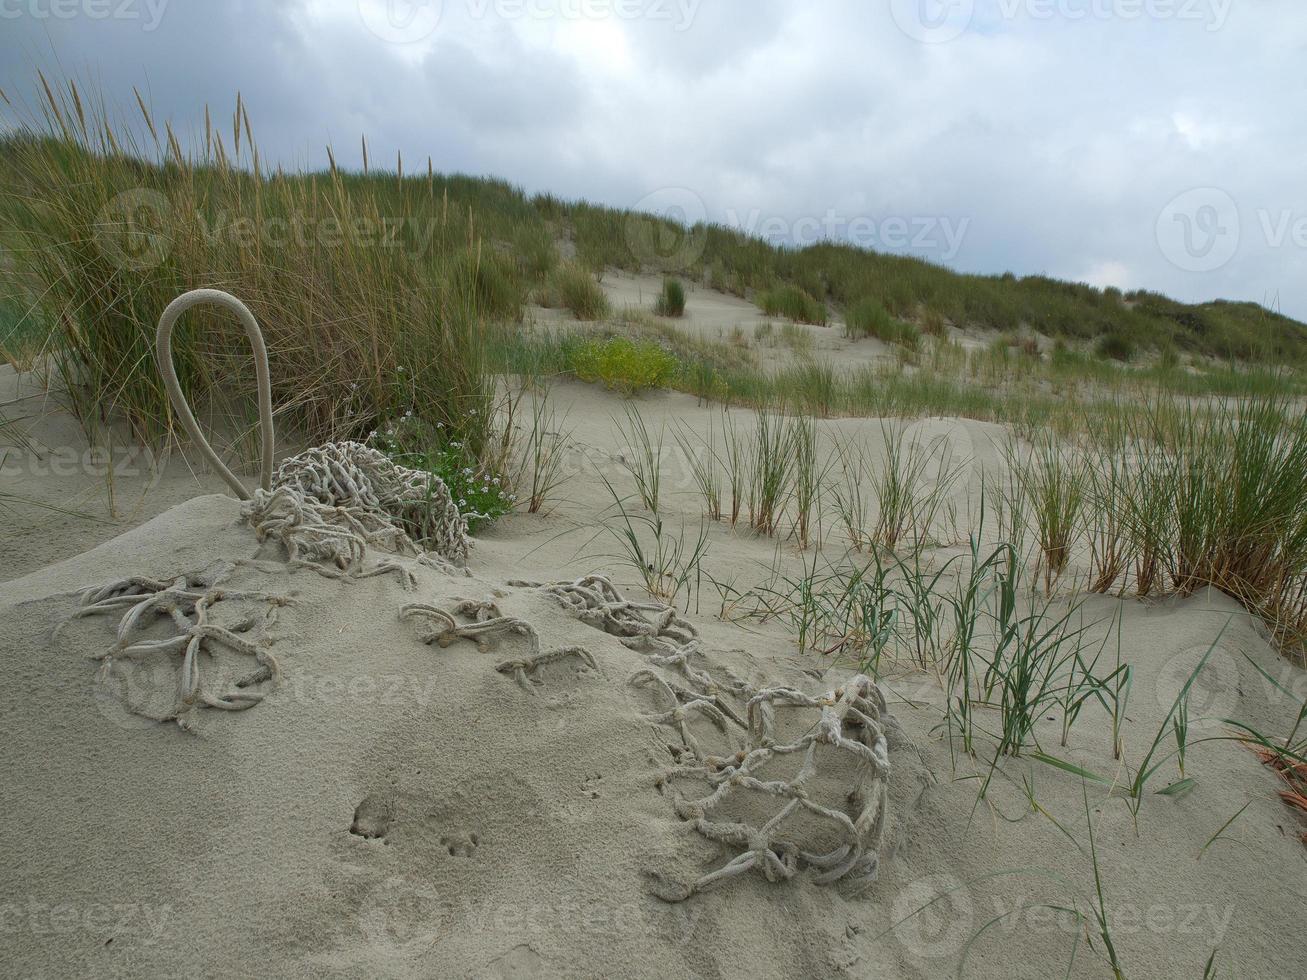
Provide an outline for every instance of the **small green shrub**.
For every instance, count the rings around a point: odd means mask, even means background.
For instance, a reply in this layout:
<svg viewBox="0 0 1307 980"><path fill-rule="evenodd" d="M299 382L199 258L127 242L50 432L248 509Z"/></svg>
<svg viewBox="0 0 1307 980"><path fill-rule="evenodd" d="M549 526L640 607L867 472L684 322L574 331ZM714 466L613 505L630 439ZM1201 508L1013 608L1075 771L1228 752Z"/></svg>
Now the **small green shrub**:
<svg viewBox="0 0 1307 980"><path fill-rule="evenodd" d="M1137 353L1137 349L1133 340L1121 332L1113 331L1102 336L1098 342L1096 349L1100 356L1123 362L1131 361Z"/></svg>
<svg viewBox="0 0 1307 980"><path fill-rule="evenodd" d="M604 319L611 315L611 304L599 284L585 267L575 263L563 263L556 267L548 276L545 288L540 293L540 303L547 307L569 309L578 320L591 321Z"/></svg>
<svg viewBox="0 0 1307 980"><path fill-rule="evenodd" d="M441 479L447 486L462 515L468 518L469 530L474 531L494 523L499 518L512 510L516 498L506 478L489 470L479 462L463 442L449 437L449 431L443 422L431 423L413 415L411 411L371 434L368 443L399 465L429 473Z"/></svg>
<svg viewBox="0 0 1307 980"><path fill-rule="evenodd" d="M864 299L854 304L847 312L845 319L846 334L852 338L874 337L888 343L900 345L915 350L920 342L920 333L913 325L892 316L878 300Z"/></svg>
<svg viewBox="0 0 1307 980"><path fill-rule="evenodd" d="M825 326L828 321L828 312L824 303L816 299L799 287L792 285L784 285L763 293L757 302L767 316L784 316L794 321Z"/></svg>
<svg viewBox="0 0 1307 980"><path fill-rule="evenodd" d="M944 338L947 334L945 319L940 312L932 308L926 308L922 311L921 322L921 331L929 335Z"/></svg>
<svg viewBox="0 0 1307 980"><path fill-rule="evenodd" d="M684 316L686 300L684 287L678 279L668 277L664 280L661 292L655 304L654 311L657 316L677 318Z"/></svg>
<svg viewBox="0 0 1307 980"><path fill-rule="evenodd" d="M613 337L604 341L591 340L579 346L573 354L573 370L577 377L586 382L601 382L608 388L630 396L643 390L666 387L676 378L679 364L674 356L657 344L650 341L633 341L624 337Z"/></svg>

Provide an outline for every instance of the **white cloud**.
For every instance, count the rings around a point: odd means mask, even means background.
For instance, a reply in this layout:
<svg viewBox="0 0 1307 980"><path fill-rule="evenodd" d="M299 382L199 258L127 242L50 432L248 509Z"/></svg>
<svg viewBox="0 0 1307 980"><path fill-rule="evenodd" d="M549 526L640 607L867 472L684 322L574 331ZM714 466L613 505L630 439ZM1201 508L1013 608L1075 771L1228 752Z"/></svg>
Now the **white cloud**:
<svg viewBox="0 0 1307 980"><path fill-rule="evenodd" d="M1102 288L1113 287L1124 290L1130 289L1134 284L1130 270L1123 262L1108 260L1095 263L1091 265L1086 275L1078 277L1088 284Z"/></svg>

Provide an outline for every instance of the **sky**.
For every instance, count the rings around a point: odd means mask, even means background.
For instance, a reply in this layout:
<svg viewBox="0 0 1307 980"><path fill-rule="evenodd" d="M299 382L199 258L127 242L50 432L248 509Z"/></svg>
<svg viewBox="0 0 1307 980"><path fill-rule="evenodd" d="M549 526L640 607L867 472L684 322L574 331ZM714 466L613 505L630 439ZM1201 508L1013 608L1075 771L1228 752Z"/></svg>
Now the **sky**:
<svg viewBox="0 0 1307 980"><path fill-rule="evenodd" d="M322 167L329 142L341 164L358 166L364 133L373 159L426 167L502 177L531 191L731 225L789 245L832 239L928 259L965 272L1042 274L1104 286L1153 289L1189 301L1223 298L1256 301L1307 321L1307 4L1300 0L272 0L0 0L0 87L17 103L32 103L36 70L92 82L126 113L134 85L186 141L202 130L205 104L224 116L242 93L263 157L293 167Z"/></svg>

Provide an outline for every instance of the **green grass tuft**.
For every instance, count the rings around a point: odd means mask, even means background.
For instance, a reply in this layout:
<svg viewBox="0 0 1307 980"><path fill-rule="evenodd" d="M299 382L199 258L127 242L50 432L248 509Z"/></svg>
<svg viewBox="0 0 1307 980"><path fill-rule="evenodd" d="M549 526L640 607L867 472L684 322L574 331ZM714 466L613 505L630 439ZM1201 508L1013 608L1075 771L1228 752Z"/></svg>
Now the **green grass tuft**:
<svg viewBox="0 0 1307 980"><path fill-rule="evenodd" d="M872 337L887 343L899 345L915 350L920 344L920 332L910 323L893 317L878 300L868 298L859 301L849 308L845 317L845 328L847 336L854 339Z"/></svg>
<svg viewBox="0 0 1307 980"><path fill-rule="evenodd" d="M800 287L786 284L770 289L758 298L758 305L767 316L783 316L797 322L825 326L828 321L828 311L825 304L815 299Z"/></svg>
<svg viewBox="0 0 1307 980"><path fill-rule="evenodd" d="M657 316L676 318L682 317L685 313L686 301L684 286L680 281L674 278L666 278L663 283L662 290L655 304L654 311Z"/></svg>
<svg viewBox="0 0 1307 980"><path fill-rule="evenodd" d="M587 269L577 263L564 263L555 268L549 276L541 296L542 306L568 309L579 321L594 321L605 319L612 315L611 305L603 289Z"/></svg>
<svg viewBox="0 0 1307 980"><path fill-rule="evenodd" d="M1122 332L1113 329L1098 340L1095 348L1100 356L1123 362L1127 362L1133 360L1137 354L1137 347L1133 340Z"/></svg>

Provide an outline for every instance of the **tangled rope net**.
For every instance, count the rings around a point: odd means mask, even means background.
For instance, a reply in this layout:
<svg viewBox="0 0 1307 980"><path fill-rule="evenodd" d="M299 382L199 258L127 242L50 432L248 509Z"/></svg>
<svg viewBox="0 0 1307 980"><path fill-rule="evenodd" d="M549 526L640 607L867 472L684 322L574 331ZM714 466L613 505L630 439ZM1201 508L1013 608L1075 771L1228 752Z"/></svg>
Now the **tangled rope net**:
<svg viewBox="0 0 1307 980"><path fill-rule="evenodd" d="M375 450L356 442L331 443L310 449L283 462L273 474L275 441L268 359L262 333L251 311L236 298L220 290L203 289L187 292L168 305L160 319L157 334L157 358L165 386L184 428L220 475L244 503L242 515L262 540L271 538L282 543L293 567L311 567L331 576L355 578L395 571L408 584L412 576L402 564L388 560L365 572L365 557L369 545L420 558L435 568L462 567L470 550L466 518L460 514L445 483L434 474L402 467ZM182 312L207 302L232 310L242 323L254 352L263 458L260 487L251 493L223 462L200 429L180 387L172 356L171 337Z"/></svg>
<svg viewBox="0 0 1307 980"><path fill-rule="evenodd" d="M94 657L101 662L100 681L109 680L118 662L178 656L177 697L171 709L161 715L151 714L139 705L124 702L125 709L156 721L176 721L181 728L191 730L196 710L201 707L240 712L261 702L282 677L278 662L269 649L268 631L276 621L279 610L292 602L288 597L257 592L222 589L222 585L235 567L228 562L209 571L180 576L171 580L132 577L81 590L81 605L72 618L121 613L114 644ZM225 694L216 694L202 682L201 652L213 657L218 647L253 658L258 667ZM248 616L226 626L211 621L213 610L223 602L257 602L267 606L262 616ZM174 635L150 639L144 635L163 618ZM255 689L266 682L270 687Z"/></svg>
<svg viewBox="0 0 1307 980"><path fill-rule="evenodd" d="M721 681L708 671L697 630L669 605L628 601L606 577L593 575L570 582L547 584L513 581L510 586L536 588L583 622L620 638L624 645L645 654L650 665L630 676L631 686L651 690L666 707L644 717L651 723L675 730L683 746L676 766L661 775L658 788L673 791L675 812L705 838L740 851L730 862L690 882L676 881L660 873L650 873L655 894L667 901L682 901L699 892L755 870L772 882L792 879L802 867L813 870L815 883L828 884L848 878L875 878L888 810L889 749L882 722L888 714L883 694L872 679L859 674L832 691L814 696L784 686L759 689L729 674ZM702 718L728 747L726 752L711 752L691 726ZM697 798L675 795L674 784L682 779L706 782L710 792Z"/></svg>

